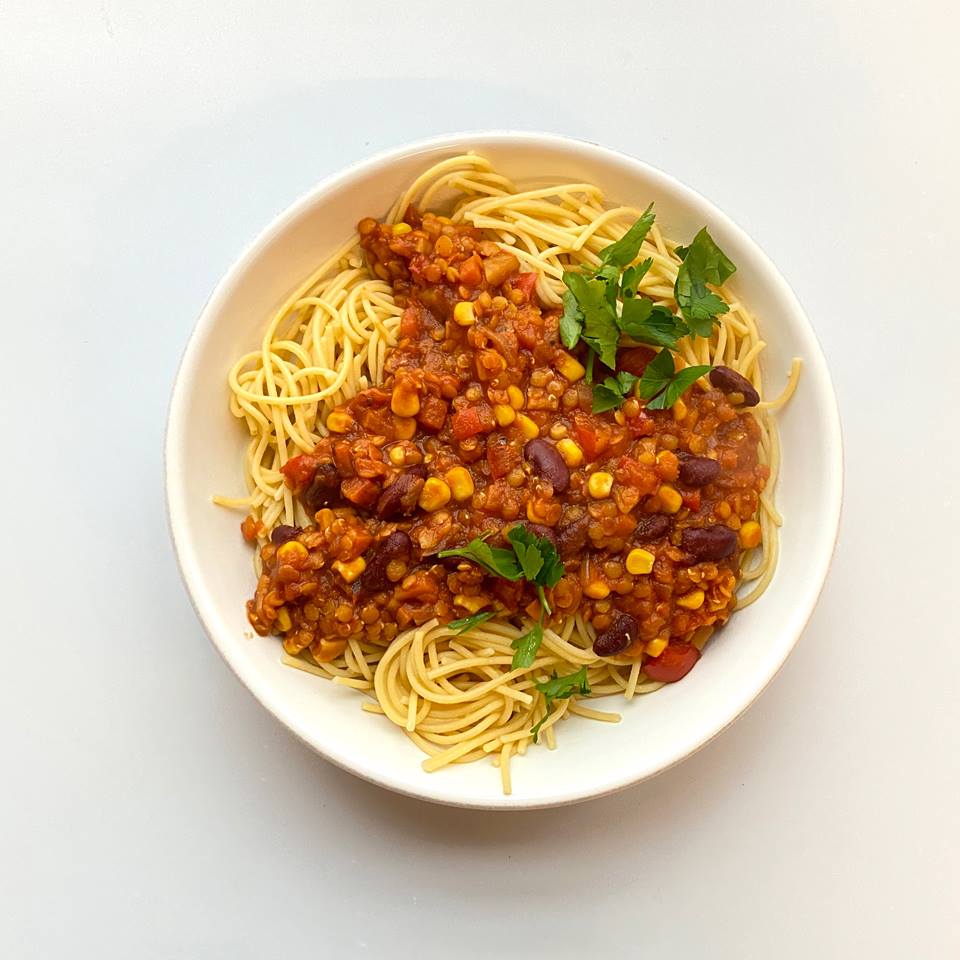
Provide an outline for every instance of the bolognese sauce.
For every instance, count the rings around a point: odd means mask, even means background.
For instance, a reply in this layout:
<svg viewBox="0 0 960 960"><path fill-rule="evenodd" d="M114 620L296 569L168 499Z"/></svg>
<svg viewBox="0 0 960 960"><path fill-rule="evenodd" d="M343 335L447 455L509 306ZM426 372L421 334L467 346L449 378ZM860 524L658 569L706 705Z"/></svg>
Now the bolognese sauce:
<svg viewBox="0 0 960 960"><path fill-rule="evenodd" d="M314 522L305 527L278 526L260 550L263 571L247 608L250 622L259 634L279 633L290 655L307 649L320 663L338 658L350 637L386 645L402 630L438 618L442 623L484 611L539 617L541 604L533 584L497 577L465 558L441 558L438 554L482 536L496 546L517 523L556 546L565 573L547 595L553 620L579 615L596 630L596 655L640 658L650 679L674 681L690 670L698 658L697 632L726 622L736 603L740 552L759 543L758 505L770 470L758 460L759 425L747 407L758 399L744 380L717 367L709 389L690 387L670 409L654 410L632 395L617 410L595 414L583 347L568 352L559 340L559 313L540 306L536 273L525 272L516 254L485 238L477 228L409 210L403 222L391 225L364 218L358 229L372 273L390 284L403 311L397 343L386 356L383 383L359 393L326 417L327 434L311 453L288 459L281 472ZM619 349L616 368L640 376L655 351L637 345ZM258 531L247 522L244 534L253 542Z"/></svg>

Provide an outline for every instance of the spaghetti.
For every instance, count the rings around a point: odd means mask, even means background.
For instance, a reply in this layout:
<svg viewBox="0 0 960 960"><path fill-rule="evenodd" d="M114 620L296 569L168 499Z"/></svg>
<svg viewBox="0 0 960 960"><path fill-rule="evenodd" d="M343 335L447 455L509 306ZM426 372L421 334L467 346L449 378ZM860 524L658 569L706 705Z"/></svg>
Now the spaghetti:
<svg viewBox="0 0 960 960"><path fill-rule="evenodd" d="M552 749L557 724L572 715L613 722L620 717L588 708L575 695L548 703L537 683L583 669L591 697L621 693L627 700L663 685L645 676L640 656L597 657L593 649L598 631L579 611L543 633L542 642L531 665L514 669L514 643L530 629L496 618L462 631L433 619L385 638L347 636L332 659L303 650L284 658L288 664L361 691L427 755L424 770L488 757L500 768L504 792L510 792L510 759L526 751L538 722L540 735ZM313 521L287 482L290 460L313 451L327 435L327 417L354 397L384 382L390 352L399 344L404 306L397 302L389 272L366 256L358 236L349 239L290 296L268 325L259 349L240 357L229 373L232 413L245 422L251 436L243 463L248 495L239 498L215 497L215 503L248 511L245 532L263 541L281 524L303 528ZM628 206L606 207L601 189L589 183L572 183L519 190L480 155L468 154L440 162L421 175L395 203L385 222L400 225L410 209L447 211L451 224L471 226L518 260L522 269L536 275L535 294L545 310L561 308L565 271L601 265L600 251L619 239L643 211ZM760 546L743 554L739 578L751 587L735 603L739 608L757 600L774 575L780 519L772 499L781 457L774 414L795 390L800 363L794 361L783 393L756 406L757 457L770 476L759 497ZM763 396L759 358L764 346L753 317L735 295L718 290L730 309L718 316L710 337L684 337L677 349L686 365L723 365L741 374ZM675 314L674 288L681 260L654 223L641 246L638 260L651 260L637 292ZM713 628L701 626L689 639L699 651Z"/></svg>

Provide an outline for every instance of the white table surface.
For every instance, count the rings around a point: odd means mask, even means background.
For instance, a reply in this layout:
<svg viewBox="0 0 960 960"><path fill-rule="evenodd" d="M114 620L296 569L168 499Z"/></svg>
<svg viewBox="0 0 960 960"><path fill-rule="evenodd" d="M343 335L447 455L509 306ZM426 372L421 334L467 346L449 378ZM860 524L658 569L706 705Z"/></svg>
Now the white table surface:
<svg viewBox="0 0 960 960"><path fill-rule="evenodd" d="M3 336L3 669L0 675L0 956L7 958L529 957L946 958L960 955L960 761L957 456L958 365L958 14L947 2L823 2L519 3L453 4L4 1L0 3L0 320ZM379 148L445 130L488 127L556 130L633 152L702 190L758 239L800 293L834 371L845 432L847 491L840 547L820 605L796 652L759 702L719 740L678 768L614 797L568 809L515 815L457 811L399 798L327 765L283 730L236 681L203 635L177 575L164 518L160 452L168 395L182 348L206 295L243 244L282 207L324 175Z"/></svg>

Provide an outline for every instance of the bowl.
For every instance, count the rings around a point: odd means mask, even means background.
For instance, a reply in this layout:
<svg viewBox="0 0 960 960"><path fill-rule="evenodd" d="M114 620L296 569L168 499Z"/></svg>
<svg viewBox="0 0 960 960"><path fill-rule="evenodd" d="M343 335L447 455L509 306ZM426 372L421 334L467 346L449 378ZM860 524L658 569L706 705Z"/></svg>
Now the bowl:
<svg viewBox="0 0 960 960"><path fill-rule="evenodd" d="M324 181L281 213L244 251L212 292L187 345L173 390L166 436L166 491L170 528L181 572L200 621L223 658L265 708L326 759L371 782L425 800L476 808L532 808L559 805L608 794L651 776L685 759L724 729L758 697L793 649L816 603L832 557L841 510L842 456L838 410L827 366L813 330L792 290L758 245L716 207L688 186L636 159L592 143L537 133L491 132L444 136L396 148L351 166ZM739 268L731 285L757 315L767 347L762 359L770 395L782 386L793 355L804 359L799 389L779 416L783 459L776 501L785 519L776 576L760 601L738 612L707 647L700 665L681 682L616 706L624 718L617 726L579 719L563 724L556 751L536 748L513 761L513 794L502 795L499 774L486 763L454 765L431 774L421 770L422 753L385 718L361 711L358 693L281 665L279 641L252 635L243 607L254 586L250 555L239 537L239 514L211 505L211 494L238 490L246 432L229 411L225 375L235 358L258 343L267 320L296 285L367 215L384 215L400 191L432 162L472 149L490 158L498 168L517 180L553 177L597 182L609 199L642 207L653 200L666 236L689 237L704 224Z"/></svg>

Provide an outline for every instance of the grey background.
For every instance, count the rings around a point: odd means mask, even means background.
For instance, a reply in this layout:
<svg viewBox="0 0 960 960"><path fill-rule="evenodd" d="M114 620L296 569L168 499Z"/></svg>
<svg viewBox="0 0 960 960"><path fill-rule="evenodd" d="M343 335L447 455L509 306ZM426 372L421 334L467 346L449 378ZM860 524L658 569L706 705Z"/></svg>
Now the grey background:
<svg viewBox="0 0 960 960"><path fill-rule="evenodd" d="M0 681L0 956L13 958L413 956L954 957L960 950L957 920L960 762L957 684L957 390L958 14L947 2L613 3L358 4L3 0L0 4L0 293L4 533L0 562L5 653ZM279 210L324 175L385 146L436 132L485 126L573 133L632 153L697 187L748 229L786 274L812 317L835 376L845 431L847 489L840 547L821 603L795 654L761 700L720 739L677 769L615 797L560 811L498 816L422 805L354 780L295 743L243 690L204 638L177 575L164 520L160 444L172 378L195 315L237 251Z"/></svg>

